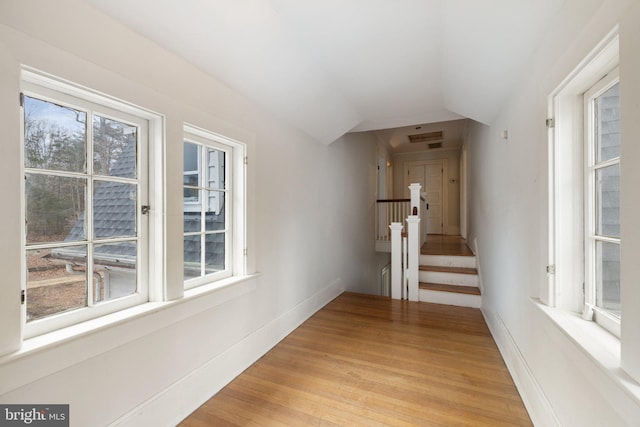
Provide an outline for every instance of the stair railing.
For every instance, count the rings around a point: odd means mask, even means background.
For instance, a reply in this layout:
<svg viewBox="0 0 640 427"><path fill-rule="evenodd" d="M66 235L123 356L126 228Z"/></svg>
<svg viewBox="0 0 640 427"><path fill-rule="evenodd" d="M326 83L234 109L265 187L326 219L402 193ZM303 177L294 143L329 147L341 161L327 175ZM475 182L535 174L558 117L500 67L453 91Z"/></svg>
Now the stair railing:
<svg viewBox="0 0 640 427"><path fill-rule="evenodd" d="M402 222L392 222L389 227L391 236L391 296L395 299L407 299L413 301L419 301L419 260L420 248L427 234L422 232L420 225L421 221L420 209L421 199L420 191L421 185L416 183L409 186L411 192L410 207L411 214ZM402 233L404 221L407 223L407 233Z"/></svg>
<svg viewBox="0 0 640 427"><path fill-rule="evenodd" d="M403 222L406 217L410 214L411 199L408 198L404 199L380 199L376 201L376 220L376 241L391 241L391 235L389 225L394 222Z"/></svg>

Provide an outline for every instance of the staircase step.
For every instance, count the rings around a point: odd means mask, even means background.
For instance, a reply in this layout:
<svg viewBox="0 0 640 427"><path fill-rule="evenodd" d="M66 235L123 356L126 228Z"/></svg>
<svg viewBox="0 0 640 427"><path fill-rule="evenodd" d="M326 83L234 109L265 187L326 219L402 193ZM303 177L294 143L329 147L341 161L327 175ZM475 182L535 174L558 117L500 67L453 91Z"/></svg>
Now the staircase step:
<svg viewBox="0 0 640 427"><path fill-rule="evenodd" d="M474 255L468 256L461 256L439 255L435 255L431 254L429 255L421 254L419 260L421 265L439 266L448 267L455 267L476 268L476 259Z"/></svg>
<svg viewBox="0 0 640 427"><path fill-rule="evenodd" d="M419 288L419 297L420 301L428 302L447 305L466 307L481 308L481 295L450 292L445 292L427 289Z"/></svg>
<svg viewBox="0 0 640 427"><path fill-rule="evenodd" d="M433 283L429 283L419 282L419 288L422 289L434 291L445 292L458 293L472 295L480 295L480 290L478 287L472 286L453 285Z"/></svg>
<svg viewBox="0 0 640 427"><path fill-rule="evenodd" d="M432 265L420 265L419 268L420 271L447 273L477 275L478 273L476 268L460 267L435 266Z"/></svg>

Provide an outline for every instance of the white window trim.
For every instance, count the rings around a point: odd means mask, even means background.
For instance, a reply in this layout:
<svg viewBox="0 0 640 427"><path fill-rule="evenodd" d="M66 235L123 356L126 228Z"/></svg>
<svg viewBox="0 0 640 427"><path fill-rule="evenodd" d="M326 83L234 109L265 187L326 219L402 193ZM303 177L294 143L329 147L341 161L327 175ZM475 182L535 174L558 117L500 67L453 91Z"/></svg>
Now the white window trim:
<svg viewBox="0 0 640 427"><path fill-rule="evenodd" d="M549 267L548 281L541 287L540 300L549 306L578 313L583 312L584 296L581 285L584 281L584 257L574 255L584 253L584 203L583 199L584 177L584 133L583 94L607 73L616 68L619 62L619 49L618 30L616 26L607 36L550 95L548 99L548 117L555 119L555 125L548 130L549 176L549 234L548 263Z"/></svg>
<svg viewBox="0 0 640 427"><path fill-rule="evenodd" d="M147 228L147 237L138 241L143 248L139 252L140 258L138 262L140 266L138 274L138 292L133 295L120 298L93 306L56 314L45 318L26 323L26 305L22 308L23 327L23 338L33 337L143 304L149 301L162 300L164 295L164 273L161 258L150 259L149 254L164 254L163 241L164 228L161 210L152 207L163 206L163 194L155 188L162 188L164 149L162 139L164 121L162 116L120 100L80 86L24 66L21 71L21 90L26 95L65 104L84 111L89 105L92 110L104 116L135 124L141 132L140 139L146 138L148 146L146 148L148 169L139 169L139 188L146 189L138 194L138 206L149 204L152 209L148 216L139 219L138 225ZM26 265L24 259L24 251L26 239L23 226L22 231L22 290L26 292ZM24 192L24 180L21 180L21 211L24 218L25 197ZM21 124L21 140L24 140L24 131ZM22 157L20 163L25 164Z"/></svg>
<svg viewBox="0 0 640 427"><path fill-rule="evenodd" d="M585 193L584 197L585 205L585 260L585 288L583 318L594 321L617 337L620 337L621 326L620 319L596 305L596 294L595 290L596 274L596 241L615 243L620 245L620 238L614 238L596 235L595 200L595 169L611 165L620 164L620 157L597 163L595 159L595 147L596 143L593 139L595 133L592 120L585 120L585 170L584 183ZM586 116L593 117L593 99L597 97L619 82L619 69L616 67L587 91L584 96L584 111Z"/></svg>
<svg viewBox="0 0 640 427"><path fill-rule="evenodd" d="M225 212L228 231L227 235L231 239L225 239L225 264L227 268L223 271L196 278L185 280L184 285L186 290L206 285L211 285L215 288L215 283L229 277L240 277L246 275L246 170L245 166L246 150L246 144L190 124L184 124L184 141L193 142L228 152L227 168L225 169L227 190L230 194Z"/></svg>

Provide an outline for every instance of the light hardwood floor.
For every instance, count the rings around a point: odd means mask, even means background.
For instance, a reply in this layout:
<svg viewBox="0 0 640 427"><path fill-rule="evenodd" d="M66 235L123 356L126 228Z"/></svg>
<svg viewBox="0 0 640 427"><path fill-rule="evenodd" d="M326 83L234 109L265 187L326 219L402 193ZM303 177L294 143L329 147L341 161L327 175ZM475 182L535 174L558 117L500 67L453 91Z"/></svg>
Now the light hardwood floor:
<svg viewBox="0 0 640 427"><path fill-rule="evenodd" d="M467 244L466 240L459 236L436 235L430 234L427 238L421 249L421 253L427 255L438 255L461 256L473 256L473 253Z"/></svg>
<svg viewBox="0 0 640 427"><path fill-rule="evenodd" d="M403 426L500 426L504 425L531 426L530 419L479 310L474 309L405 301L345 292L319 311L211 399L182 422L183 427L239 425L290 426L373 426L380 425Z"/></svg>

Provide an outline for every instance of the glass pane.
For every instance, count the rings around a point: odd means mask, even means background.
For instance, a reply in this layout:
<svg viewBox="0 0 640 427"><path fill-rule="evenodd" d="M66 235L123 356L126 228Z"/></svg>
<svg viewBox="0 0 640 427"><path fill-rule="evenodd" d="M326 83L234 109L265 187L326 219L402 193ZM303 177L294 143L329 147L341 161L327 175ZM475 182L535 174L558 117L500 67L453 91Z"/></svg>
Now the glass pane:
<svg viewBox="0 0 640 427"><path fill-rule="evenodd" d="M24 148L25 166L29 168L45 169L62 171L85 172L86 162L86 113L75 109L58 105L31 97L25 96L24 107Z"/></svg>
<svg viewBox="0 0 640 427"><path fill-rule="evenodd" d="M206 229L208 231L225 230L225 208L224 210L225 193L218 191L207 191Z"/></svg>
<svg viewBox="0 0 640 427"><path fill-rule="evenodd" d="M201 212L190 212L184 211L184 233L195 232L202 232L201 217Z"/></svg>
<svg viewBox="0 0 640 427"><path fill-rule="evenodd" d="M620 303L620 244L598 241L596 243L596 305L619 317L621 316Z"/></svg>
<svg viewBox="0 0 640 427"><path fill-rule="evenodd" d="M206 250L205 259L206 265L205 264L206 274L210 274L219 271L225 270L225 233L216 233L214 234L207 234L205 238L205 244Z"/></svg>
<svg viewBox="0 0 640 427"><path fill-rule="evenodd" d="M186 185L196 187L198 186L198 173L187 173L185 172L183 176L183 184Z"/></svg>
<svg viewBox="0 0 640 427"><path fill-rule="evenodd" d="M137 250L136 243L132 242L120 242L122 243L96 245L94 249L94 270L93 275L94 297L94 302L104 301L134 294L137 289L137 280L136 270Z"/></svg>
<svg viewBox="0 0 640 427"><path fill-rule="evenodd" d="M195 210L200 211L201 209L199 202L199 190L192 188L187 188L185 187L183 191L184 203L192 205L188 210Z"/></svg>
<svg viewBox="0 0 640 427"><path fill-rule="evenodd" d="M210 189L225 189L225 152L207 147L207 181L204 185Z"/></svg>
<svg viewBox="0 0 640 427"><path fill-rule="evenodd" d="M93 120L93 142L94 174L128 178L136 178L136 161L137 127L133 126L117 121L94 115Z"/></svg>
<svg viewBox="0 0 640 427"><path fill-rule="evenodd" d="M198 164L198 157L199 145L185 141L183 147L183 172L196 172L196 176L199 169Z"/></svg>
<svg viewBox="0 0 640 427"><path fill-rule="evenodd" d="M27 173L25 187L26 209L26 240L28 244L38 243L85 240L84 220L86 179L73 178Z"/></svg>
<svg viewBox="0 0 640 427"><path fill-rule="evenodd" d="M605 236L620 237L620 165L617 164L596 170L596 234Z"/></svg>
<svg viewBox="0 0 640 427"><path fill-rule="evenodd" d="M597 131L596 162L602 162L620 156L620 111L619 88L619 83L617 83L601 95L595 99L596 106L597 118L596 123Z"/></svg>
<svg viewBox="0 0 640 427"><path fill-rule="evenodd" d="M132 237L136 235L136 225L137 187L135 184L127 184L109 181L99 181L94 181L93 220L94 235L96 238L115 237Z"/></svg>
<svg viewBox="0 0 640 427"><path fill-rule="evenodd" d="M27 281L27 320L35 320L51 315L87 306L86 245L40 250L26 250Z"/></svg>
<svg viewBox="0 0 640 427"><path fill-rule="evenodd" d="M201 276L201 235L197 235L193 236L184 236L184 279L186 280L192 278Z"/></svg>

